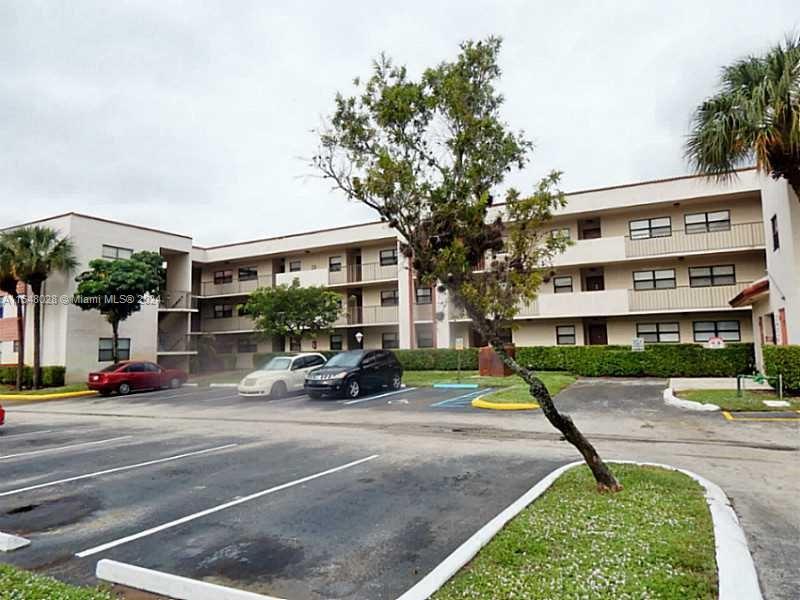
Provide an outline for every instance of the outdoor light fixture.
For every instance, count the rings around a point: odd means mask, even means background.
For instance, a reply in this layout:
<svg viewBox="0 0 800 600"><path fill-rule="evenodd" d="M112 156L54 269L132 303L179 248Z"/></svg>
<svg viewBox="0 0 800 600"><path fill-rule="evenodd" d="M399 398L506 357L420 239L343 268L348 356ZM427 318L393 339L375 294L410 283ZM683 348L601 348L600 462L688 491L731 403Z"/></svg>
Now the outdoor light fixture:
<svg viewBox="0 0 800 600"><path fill-rule="evenodd" d="M363 349L363 340L364 336L362 332L359 331L354 334L354 336L356 340L359 345L359 347Z"/></svg>

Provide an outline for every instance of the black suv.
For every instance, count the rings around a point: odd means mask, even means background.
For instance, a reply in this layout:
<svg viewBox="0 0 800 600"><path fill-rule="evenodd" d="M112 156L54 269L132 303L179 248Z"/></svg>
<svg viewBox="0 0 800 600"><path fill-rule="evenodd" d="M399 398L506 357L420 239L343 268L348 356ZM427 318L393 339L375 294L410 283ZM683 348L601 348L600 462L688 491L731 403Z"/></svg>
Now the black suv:
<svg viewBox="0 0 800 600"><path fill-rule="evenodd" d="M306 377L304 388L310 398L317 399L325 395L342 395L349 398L357 398L363 390L378 389L388 385L393 390L401 389L403 368L393 353L386 350L354 350L339 353L330 358L324 366L315 370Z"/></svg>

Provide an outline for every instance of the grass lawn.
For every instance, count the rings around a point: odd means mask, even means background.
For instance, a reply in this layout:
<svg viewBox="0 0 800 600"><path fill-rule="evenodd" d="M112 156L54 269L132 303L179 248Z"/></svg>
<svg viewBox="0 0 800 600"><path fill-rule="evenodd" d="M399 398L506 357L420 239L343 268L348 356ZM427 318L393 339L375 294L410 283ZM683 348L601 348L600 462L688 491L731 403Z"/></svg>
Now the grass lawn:
<svg viewBox="0 0 800 600"><path fill-rule="evenodd" d="M717 578L712 520L700 485L684 474L657 468L618 464L611 466L625 488L617 494L598 494L589 470L584 466L572 469L560 477L547 492L515 518L432 598L436 600L477 599L509 600L526 599L613 599L710 600L717 597Z"/></svg>
<svg viewBox="0 0 800 600"><path fill-rule="evenodd" d="M22 391L18 391L12 386L0 386L0 394L7 394L14 395L18 394L33 395L39 395L84 391L88 389L86 383L80 383L57 387L42 388L37 390L29 389L23 389Z"/></svg>
<svg viewBox="0 0 800 600"><path fill-rule="evenodd" d="M118 597L109 592L99 588L77 587L62 583L55 579L15 568L9 565L0 564L0 600L112 600Z"/></svg>
<svg viewBox="0 0 800 600"><path fill-rule="evenodd" d="M255 370L254 368L254 369L222 371L212 373L197 375L190 375L189 380L190 383L196 383L201 386L206 386L211 383L238 383L249 373Z"/></svg>
<svg viewBox="0 0 800 600"><path fill-rule="evenodd" d="M496 402L529 402L533 401L527 390L527 386L519 376L499 377L480 377L477 371L462 371L460 383L476 383L483 387L503 388L502 390L490 394L484 397L487 401ZM436 383L457 383L457 372L451 371L406 371L403 376L403 382L410 387L430 386ZM564 372L536 372L537 376L541 378L552 395L556 394L575 381L575 376Z"/></svg>
<svg viewBox="0 0 800 600"><path fill-rule="evenodd" d="M790 407L770 407L764 404L762 400L779 400L777 394L771 391L744 390L741 397L737 397L735 390L688 390L676 392L676 395L680 398L693 401L718 405L722 410L733 411L777 411L800 410L800 398L784 396L784 400L790 402Z"/></svg>

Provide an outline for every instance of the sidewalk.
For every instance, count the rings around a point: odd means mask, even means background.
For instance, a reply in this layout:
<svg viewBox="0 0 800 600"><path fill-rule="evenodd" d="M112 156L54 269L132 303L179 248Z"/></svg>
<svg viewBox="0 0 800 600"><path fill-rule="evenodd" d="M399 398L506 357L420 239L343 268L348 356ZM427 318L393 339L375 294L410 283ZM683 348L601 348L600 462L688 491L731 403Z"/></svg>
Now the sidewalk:
<svg viewBox="0 0 800 600"><path fill-rule="evenodd" d="M673 391L694 390L733 390L737 389L737 381L735 377L727 378L720 377L718 378L707 377L703 378L671 378L668 385ZM751 380L742 380L742 388L749 390L761 390L770 391L773 389L768 383L757 383Z"/></svg>

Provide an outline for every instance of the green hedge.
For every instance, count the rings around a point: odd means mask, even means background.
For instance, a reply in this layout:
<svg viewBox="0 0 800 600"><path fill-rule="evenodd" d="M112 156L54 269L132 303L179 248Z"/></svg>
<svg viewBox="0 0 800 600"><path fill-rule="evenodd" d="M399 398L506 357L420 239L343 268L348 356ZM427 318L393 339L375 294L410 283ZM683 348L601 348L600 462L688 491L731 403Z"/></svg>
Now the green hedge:
<svg viewBox="0 0 800 600"><path fill-rule="evenodd" d="M425 370L458 370L459 352L461 355L461 368L465 370L478 370L478 348L466 348L461 351L450 349L425 349L403 350L393 350L396 356L405 369L410 371Z"/></svg>
<svg viewBox="0 0 800 600"><path fill-rule="evenodd" d="M754 369L753 344L729 344L725 349L708 349L696 344L648 345L644 352L632 352L628 346L577 346L521 347L516 348L516 358L522 364L538 370L562 370L585 376L644 376L667 377L730 377L740 374L752 373Z"/></svg>
<svg viewBox="0 0 800 600"><path fill-rule="evenodd" d="M781 346L765 345L763 347L764 369L766 374L771 377L775 377L780 373L783 377L784 389L793 394L800 393L800 345L789 345Z"/></svg>
<svg viewBox="0 0 800 600"><path fill-rule="evenodd" d="M65 379L65 367L61 366L41 366L41 383L42 387L59 387L64 385ZM16 366L4 366L0 368L0 384L12 385L16 385ZM23 386L28 387L32 386L33 370L31 366L25 366L23 372Z"/></svg>

